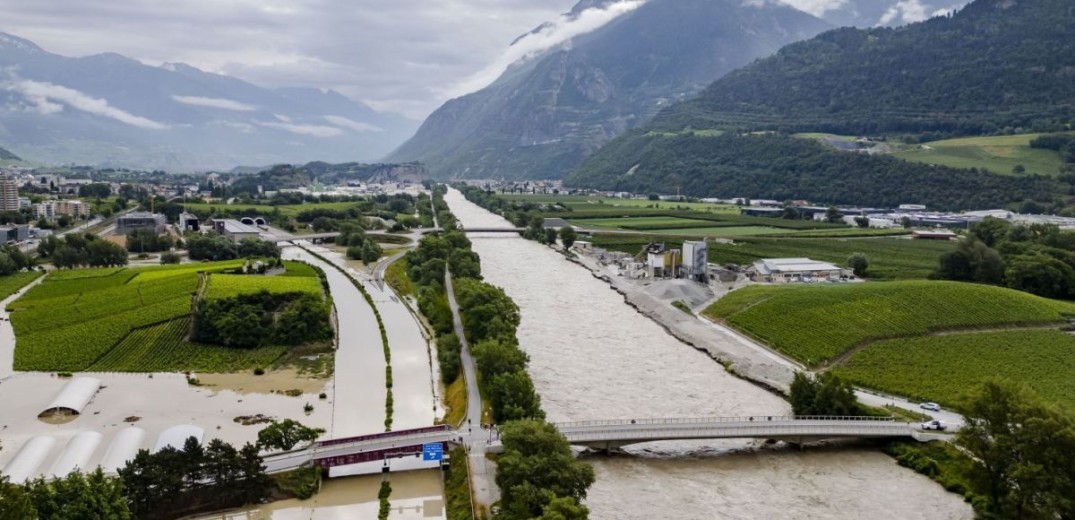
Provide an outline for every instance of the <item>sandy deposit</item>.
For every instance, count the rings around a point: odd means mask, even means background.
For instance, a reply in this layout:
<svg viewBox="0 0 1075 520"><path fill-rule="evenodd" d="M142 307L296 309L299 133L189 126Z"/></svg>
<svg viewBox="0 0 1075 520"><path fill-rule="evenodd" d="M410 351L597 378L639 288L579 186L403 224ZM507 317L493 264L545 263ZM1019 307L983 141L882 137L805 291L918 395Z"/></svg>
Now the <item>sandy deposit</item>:
<svg viewBox="0 0 1075 520"><path fill-rule="evenodd" d="M233 392L189 385L182 374L88 374L101 380L102 388L75 420L62 424L47 424L36 417L62 389L69 379L41 373L21 373L0 382L0 437L3 443L0 453L0 467L4 466L30 438L41 435L53 437L57 441L38 470L45 473L62 454L69 440L82 431L95 431L104 435L88 462L94 467L98 464L116 433L129 426L136 426L147 431L141 448L152 449L160 433L171 426L187 424L195 425L205 430L204 442L216 437L236 445L255 441L259 426L243 426L233 421L238 416L264 414L278 419L291 418L311 426L327 428L331 422L332 408L313 392L296 397L258 394L243 395ZM309 416L302 410L307 401L316 407ZM127 417L140 418L135 423L124 422Z"/></svg>
<svg viewBox="0 0 1075 520"><path fill-rule="evenodd" d="M689 280L681 279L655 281L641 289L650 296L670 304L675 301L683 301L693 308L700 306L713 299L715 295L709 288Z"/></svg>

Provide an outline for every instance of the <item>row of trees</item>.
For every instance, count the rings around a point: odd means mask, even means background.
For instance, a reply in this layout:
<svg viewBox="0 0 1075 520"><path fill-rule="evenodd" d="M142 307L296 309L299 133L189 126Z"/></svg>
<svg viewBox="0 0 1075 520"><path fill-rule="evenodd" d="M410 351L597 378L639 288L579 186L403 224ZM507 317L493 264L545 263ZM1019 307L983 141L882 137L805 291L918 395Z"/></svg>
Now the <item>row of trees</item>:
<svg viewBox="0 0 1075 520"><path fill-rule="evenodd" d="M37 250L41 257L48 258L57 268L94 267L109 267L126 265L128 261L128 252L123 247L89 233L84 235L70 234L62 237L48 236L41 240Z"/></svg>
<svg viewBox="0 0 1075 520"><path fill-rule="evenodd" d="M935 278L1006 286L1015 289L1050 298L1075 298L1075 232L1063 231L1051 224L1014 225L1007 221L988 217L969 228L966 239L962 240L956 250L942 255L937 269L934 274Z"/></svg>
<svg viewBox="0 0 1075 520"><path fill-rule="evenodd" d="M280 248L274 242L261 240L254 238L246 238L237 244L224 235L209 234L207 235L192 235L187 240L188 257L193 260L209 260L214 261L241 258L279 258L281 254Z"/></svg>

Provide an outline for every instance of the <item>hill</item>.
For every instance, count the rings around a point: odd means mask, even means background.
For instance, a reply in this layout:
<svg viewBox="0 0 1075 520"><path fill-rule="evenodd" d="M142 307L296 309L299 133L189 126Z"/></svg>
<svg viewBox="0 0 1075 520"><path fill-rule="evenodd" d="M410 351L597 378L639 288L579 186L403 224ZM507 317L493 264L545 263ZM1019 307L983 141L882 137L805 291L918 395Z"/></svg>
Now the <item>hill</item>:
<svg viewBox="0 0 1075 520"><path fill-rule="evenodd" d="M11 161L21 161L21 158L9 151L1 147L0 148L0 160Z"/></svg>
<svg viewBox="0 0 1075 520"><path fill-rule="evenodd" d="M1075 73L1075 14L1063 0L978 0L957 13L900 28L838 29L786 47L713 83L695 99L668 107L650 123L619 137L591 156L565 180L568 185L641 192L673 193L678 187L687 195L812 200L820 202L888 206L914 202L940 209L980 209L1028 199L1048 201L1069 190L1068 179L1057 181L1034 175L1016 179L969 169L908 163L880 154L849 153L790 136L784 132L824 132L844 135L905 136L908 141L926 141L957 135L1066 130L1075 116L1075 89L1070 89L1070 76Z"/></svg>
<svg viewBox="0 0 1075 520"><path fill-rule="evenodd" d="M50 53L32 42L0 32L0 69L4 70L0 85L0 144L17 147L25 159L48 163L70 163L176 171L199 169L227 169L239 164L271 164L285 162L375 160L395 147L414 131L416 123L396 115L380 113L337 92L308 88L265 89L228 76L208 73L185 64L171 63L156 67L114 53L71 58Z"/></svg>
<svg viewBox="0 0 1075 520"><path fill-rule="evenodd" d="M927 142L915 145L902 145L892 154L896 157L910 161L960 168L977 168L999 174L1014 173L1021 167L1027 173L1054 174L1062 170L1065 162L1058 151L1031 147L1031 141L1046 134L1018 134L1014 135L967 137Z"/></svg>
<svg viewBox="0 0 1075 520"><path fill-rule="evenodd" d="M610 139L647 120L664 106L692 95L717 78L754 59L771 54L787 43L809 37L832 26L821 20L776 2L743 2L739 0L651 0L598 29L533 57L516 63L488 87L446 103L424 122L415 136L386 158L391 162L422 161L437 177L498 178L538 178L561 177L589 154ZM586 7L600 8L609 2L581 2L569 16L579 16Z"/></svg>
<svg viewBox="0 0 1075 520"><path fill-rule="evenodd" d="M1024 129L1040 132L1063 130L1075 117L1075 89L1070 88L1075 72L1075 13L1067 0L977 0L952 16L944 16L900 28L838 29L783 48L773 56L731 73L704 90L697 98L668 108L653 120L654 129L676 131L687 127L829 132L838 134L873 135L884 133L930 133L944 135L988 135L1003 129Z"/></svg>
<svg viewBox="0 0 1075 520"><path fill-rule="evenodd" d="M953 282L929 281L902 281L878 283L769 286L753 286L730 293L705 311L706 316L719 319L784 353L812 367L825 365L858 346L883 339L922 336L929 333L974 328L985 329L992 328L1066 323L1069 316L1075 315L1075 303L1050 300L1006 288Z"/></svg>

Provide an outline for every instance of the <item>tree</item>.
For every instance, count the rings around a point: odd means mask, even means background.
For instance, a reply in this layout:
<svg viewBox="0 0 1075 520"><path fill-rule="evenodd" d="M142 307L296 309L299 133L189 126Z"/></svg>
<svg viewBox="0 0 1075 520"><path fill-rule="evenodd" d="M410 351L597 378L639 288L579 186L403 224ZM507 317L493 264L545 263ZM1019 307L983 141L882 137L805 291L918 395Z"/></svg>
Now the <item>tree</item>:
<svg viewBox="0 0 1075 520"><path fill-rule="evenodd" d="M1075 513L1075 419L1067 412L1045 404L1024 387L996 381L988 381L963 405L965 424L956 435L956 444L970 455L971 465L968 476L978 492L984 496L986 516L992 518L1072 518Z"/></svg>
<svg viewBox="0 0 1075 520"><path fill-rule="evenodd" d="M575 242L577 238L577 234L575 230L572 226L566 225L561 228L559 233L562 244L565 249L570 249Z"/></svg>
<svg viewBox="0 0 1075 520"><path fill-rule="evenodd" d="M543 243L550 244L555 244L557 240L558 235L556 230L552 228L545 228L544 231Z"/></svg>
<svg viewBox="0 0 1075 520"><path fill-rule="evenodd" d="M905 229L910 229L912 226L912 221L909 217L905 216L900 218L901 226Z"/></svg>
<svg viewBox="0 0 1075 520"><path fill-rule="evenodd" d="M853 219L858 227L864 229L869 228L870 224L870 219L865 216L857 216Z"/></svg>
<svg viewBox="0 0 1075 520"><path fill-rule="evenodd" d="M576 499L571 497L554 497L545 508L542 514L537 520L587 520L589 513L588 508Z"/></svg>
<svg viewBox="0 0 1075 520"><path fill-rule="evenodd" d="M77 470L60 479L46 480L41 477L29 483L27 491L40 518L63 520L128 520L132 517L124 492L123 482L118 479L105 477L99 467L95 472L84 475Z"/></svg>
<svg viewBox="0 0 1075 520"><path fill-rule="evenodd" d="M264 449L273 449L281 451L288 451L301 442L313 442L326 431L321 428L311 428L291 419L286 419L282 422L275 421L258 432L258 438L257 445Z"/></svg>
<svg viewBox="0 0 1075 520"><path fill-rule="evenodd" d="M529 519L541 516L557 497L574 499L579 504L586 498L587 490L595 479L592 467L574 457L566 440L553 426L542 421L522 420L503 425L501 439L505 450L498 460L496 482L502 492L501 499L503 517L509 519ZM563 509L567 504L561 503L552 508L554 512Z"/></svg>
<svg viewBox="0 0 1075 520"><path fill-rule="evenodd" d="M1024 165L1020 164L1016 164L1012 169L1012 173L1015 174L1022 174L1026 172L1026 169Z"/></svg>
<svg viewBox="0 0 1075 520"><path fill-rule="evenodd" d="M164 252L160 258L160 262L162 265L167 264L179 264L181 259L180 254L173 252Z"/></svg>
<svg viewBox="0 0 1075 520"><path fill-rule="evenodd" d="M866 275L869 266L869 262L868 258L865 254L856 252L849 256L847 263L850 268L851 268L856 276L862 277Z"/></svg>
<svg viewBox="0 0 1075 520"><path fill-rule="evenodd" d="M531 379L525 370L518 370L512 372L502 373L487 379L484 385L490 401L494 419L499 423L522 419L544 419L544 413L540 407L540 398L536 392Z"/></svg>
<svg viewBox="0 0 1075 520"><path fill-rule="evenodd" d="M999 284L1004 280L1005 272L1005 263L999 253L977 238L977 235L973 234L960 242L956 250L942 255L939 259L939 267L934 274L935 278L960 281L970 281L991 284Z"/></svg>
<svg viewBox="0 0 1075 520"><path fill-rule="evenodd" d="M35 520L39 518L37 511L34 507L33 503L23 486L10 483L6 476L0 476L0 519L5 520Z"/></svg>
<svg viewBox="0 0 1075 520"><path fill-rule="evenodd" d="M826 210L825 214L825 218L826 222L831 223L838 223L842 222L842 215L839 211L835 206L829 206Z"/></svg>
<svg viewBox="0 0 1075 520"><path fill-rule="evenodd" d="M380 246L377 245L373 240L367 239L362 246L361 255L362 261L366 264L371 264L376 262L381 256L383 252Z"/></svg>
<svg viewBox="0 0 1075 520"><path fill-rule="evenodd" d="M825 415L844 416L857 415L860 410L851 385L831 372L825 372L815 377L802 373L796 373L791 386L789 399L795 415Z"/></svg>

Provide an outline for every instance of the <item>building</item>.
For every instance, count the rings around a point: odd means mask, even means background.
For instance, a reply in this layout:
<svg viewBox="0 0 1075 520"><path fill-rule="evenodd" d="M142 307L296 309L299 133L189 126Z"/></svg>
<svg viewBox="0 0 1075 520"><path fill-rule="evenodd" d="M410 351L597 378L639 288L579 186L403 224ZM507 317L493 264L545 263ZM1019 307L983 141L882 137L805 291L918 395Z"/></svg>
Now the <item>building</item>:
<svg viewBox="0 0 1075 520"><path fill-rule="evenodd" d="M55 206L52 201L48 201L32 205L33 218L38 219L53 220L55 217Z"/></svg>
<svg viewBox="0 0 1075 520"><path fill-rule="evenodd" d="M947 241L955 239L958 235L954 232L944 229L937 229L933 230L916 230L912 232L912 239L931 240L938 240Z"/></svg>
<svg viewBox="0 0 1075 520"><path fill-rule="evenodd" d="M212 228L218 233L225 236L237 243L245 239L250 238L260 239L260 230L256 227L245 224L233 219L211 219Z"/></svg>
<svg viewBox="0 0 1075 520"><path fill-rule="evenodd" d="M685 241L683 245L683 256L682 260L683 270L683 276L692 280L698 281L703 283L707 282L708 250L707 243L703 241Z"/></svg>
<svg viewBox="0 0 1075 520"><path fill-rule="evenodd" d="M14 177L6 175L0 178L0 211L18 211L19 207L18 183Z"/></svg>
<svg viewBox="0 0 1075 520"><path fill-rule="evenodd" d="M21 242L27 240L29 237L29 227L26 225L17 225L11 226L0 227L0 238L4 243Z"/></svg>
<svg viewBox="0 0 1075 520"><path fill-rule="evenodd" d="M116 234L125 235L132 231L140 229L151 229L160 234L165 232L167 223L166 217L162 214L143 212L135 212L119 217L117 220Z"/></svg>
<svg viewBox="0 0 1075 520"><path fill-rule="evenodd" d="M830 263L816 261L806 258L782 258L780 259L764 259L756 261L753 265L753 278L757 281L761 281L777 283L802 282L824 281L830 279L838 279L845 274L844 270Z"/></svg>
<svg viewBox="0 0 1075 520"><path fill-rule="evenodd" d="M55 214L60 215L67 215L71 217L87 217L89 214L89 207L85 202L76 200L54 200Z"/></svg>
<svg viewBox="0 0 1075 520"><path fill-rule="evenodd" d="M192 231L196 232L200 230L200 222L197 216L185 212L180 214L177 225L181 231Z"/></svg>

